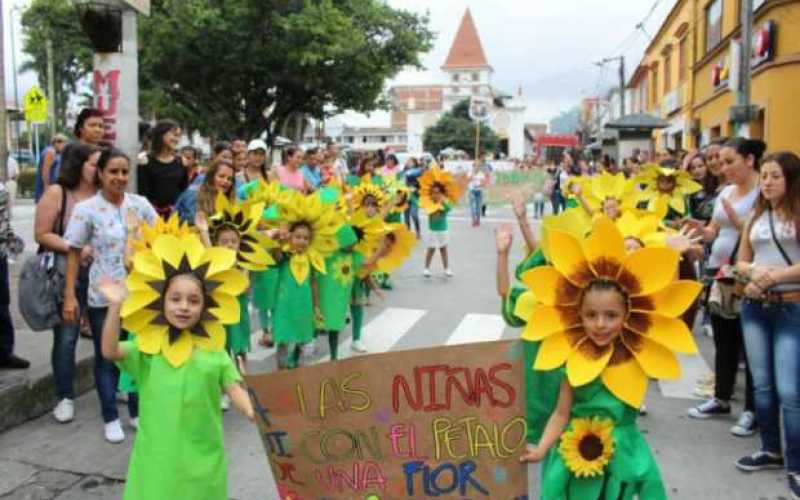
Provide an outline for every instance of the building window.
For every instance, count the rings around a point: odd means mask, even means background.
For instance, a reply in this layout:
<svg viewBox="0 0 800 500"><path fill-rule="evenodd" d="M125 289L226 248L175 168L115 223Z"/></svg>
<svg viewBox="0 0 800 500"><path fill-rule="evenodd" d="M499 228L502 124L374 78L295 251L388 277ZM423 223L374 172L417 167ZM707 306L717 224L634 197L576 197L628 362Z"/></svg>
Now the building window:
<svg viewBox="0 0 800 500"><path fill-rule="evenodd" d="M472 81L475 82L479 81L479 74L477 73L472 73Z"/></svg>
<svg viewBox="0 0 800 500"><path fill-rule="evenodd" d="M381 136L380 138L380 142L382 143L386 143L387 141L387 136Z"/></svg>
<svg viewBox="0 0 800 500"><path fill-rule="evenodd" d="M659 84L658 75L658 68L656 64L652 70L652 90L653 88L652 97L652 103L654 107L658 102L658 82Z"/></svg>
<svg viewBox="0 0 800 500"><path fill-rule="evenodd" d="M706 44L706 53L715 47L721 42L722 36L723 4L722 0L713 0L706 9L705 16Z"/></svg>
<svg viewBox="0 0 800 500"><path fill-rule="evenodd" d="M671 53L667 53L664 60L664 93L666 94L670 91L672 86L671 77L672 64L671 59Z"/></svg>
<svg viewBox="0 0 800 500"><path fill-rule="evenodd" d="M688 35L679 41L679 59L678 63L679 67L678 76L678 80L682 82L686 76L687 59L688 55L687 53Z"/></svg>
<svg viewBox="0 0 800 500"><path fill-rule="evenodd" d="M452 77L453 81L454 82L458 82L460 77L460 75L456 73L455 75L454 73Z"/></svg>
<svg viewBox="0 0 800 500"><path fill-rule="evenodd" d="M452 89L452 93L455 94L459 94L459 87L453 87Z"/></svg>
<svg viewBox="0 0 800 500"><path fill-rule="evenodd" d="M363 143L367 143L368 141L368 137L363 135L362 140Z"/></svg>

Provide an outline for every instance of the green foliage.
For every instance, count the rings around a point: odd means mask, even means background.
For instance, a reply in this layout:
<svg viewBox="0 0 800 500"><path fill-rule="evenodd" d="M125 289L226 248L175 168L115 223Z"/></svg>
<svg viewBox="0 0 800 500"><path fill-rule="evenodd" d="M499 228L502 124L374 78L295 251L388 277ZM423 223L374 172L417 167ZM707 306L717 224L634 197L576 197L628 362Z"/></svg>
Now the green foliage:
<svg viewBox="0 0 800 500"><path fill-rule="evenodd" d="M469 100L463 100L454 106L451 111L444 114L435 125L426 130L423 137L424 149L436 155L442 150L450 147L467 152L470 156L475 157L475 149L476 131L475 122L469 118ZM480 124L480 147L481 153L492 153L496 151L498 144L498 138L492 129L484 124Z"/></svg>
<svg viewBox="0 0 800 500"><path fill-rule="evenodd" d="M23 50L29 59L21 65L21 71L33 71L37 73L40 87L47 93L47 72L46 41L49 35L52 41L55 90L55 105L57 125L63 127L66 120L66 107L70 95L75 93L79 80L92 70L92 52L88 40L81 29L75 9L70 0L32 0L23 13L21 21L24 38Z"/></svg>
<svg viewBox="0 0 800 500"><path fill-rule="evenodd" d="M266 131L270 142L297 113L320 118L347 109L368 111L387 104L383 95L384 82L404 66L419 64L419 53L430 49L433 33L427 28L427 18L390 7L380 0L154 0L152 17L140 20L142 115L170 115L210 135L221 132L251 137ZM263 115L266 109L273 109L268 119Z"/></svg>

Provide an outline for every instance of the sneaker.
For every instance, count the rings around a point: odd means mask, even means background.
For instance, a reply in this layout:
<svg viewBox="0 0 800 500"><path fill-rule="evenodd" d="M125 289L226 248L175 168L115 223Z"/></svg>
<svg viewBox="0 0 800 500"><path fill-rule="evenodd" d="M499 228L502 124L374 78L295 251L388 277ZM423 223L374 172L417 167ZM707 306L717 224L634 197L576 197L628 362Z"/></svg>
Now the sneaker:
<svg viewBox="0 0 800 500"><path fill-rule="evenodd" d="M712 398L707 401L695 407L689 409L687 413L689 417L699 419L706 419L721 415L729 415L731 412L731 405L716 398Z"/></svg>
<svg viewBox="0 0 800 500"><path fill-rule="evenodd" d="M730 430L733 435L741 437L748 437L754 435L757 427L754 413L750 411L743 411L736 423Z"/></svg>
<svg viewBox="0 0 800 500"><path fill-rule="evenodd" d="M791 495L792 493L792 498L796 500L800 500L800 473L790 473L788 476L788 484Z"/></svg>
<svg viewBox="0 0 800 500"><path fill-rule="evenodd" d="M56 420L60 423L66 423L72 421L74 418L74 403L72 399L64 398L56 405L53 411L53 415Z"/></svg>
<svg viewBox="0 0 800 500"><path fill-rule="evenodd" d="M697 384L693 390L693 394L698 397L705 399L709 399L713 398L714 394L715 384L713 377L711 378L702 380L698 380Z"/></svg>
<svg viewBox="0 0 800 500"><path fill-rule="evenodd" d="M361 340L357 340L352 342L351 347L352 350L361 353L365 353L368 351Z"/></svg>
<svg viewBox="0 0 800 500"><path fill-rule="evenodd" d="M0 360L0 369L28 369L30 366L30 362L27 360L12 354Z"/></svg>
<svg viewBox="0 0 800 500"><path fill-rule="evenodd" d="M427 278L431 277L431 273L429 269L427 268L425 268L422 273L423 276Z"/></svg>
<svg viewBox="0 0 800 500"><path fill-rule="evenodd" d="M227 394L223 394L221 398L221 407L222 411L228 411L230 408L231 402L230 398Z"/></svg>
<svg viewBox="0 0 800 500"><path fill-rule="evenodd" d="M109 442L115 444L122 443L125 439L125 435L123 430L119 419L115 420L104 424L104 429L105 439Z"/></svg>
<svg viewBox="0 0 800 500"><path fill-rule="evenodd" d="M138 430L139 426L139 417L134 417L129 420L129 424L132 429L137 430Z"/></svg>
<svg viewBox="0 0 800 500"><path fill-rule="evenodd" d="M648 413L648 411L645 403L642 403L640 406L639 411L639 415L642 416L646 416Z"/></svg>
<svg viewBox="0 0 800 500"><path fill-rule="evenodd" d="M446 277L453 277L453 273L451 269L447 268L449 269L445 269L444 273Z"/></svg>
<svg viewBox="0 0 800 500"><path fill-rule="evenodd" d="M743 457L735 462L735 466L740 470L750 472L775 469L782 469L784 466L784 460L782 456L764 451L760 451L748 456Z"/></svg>

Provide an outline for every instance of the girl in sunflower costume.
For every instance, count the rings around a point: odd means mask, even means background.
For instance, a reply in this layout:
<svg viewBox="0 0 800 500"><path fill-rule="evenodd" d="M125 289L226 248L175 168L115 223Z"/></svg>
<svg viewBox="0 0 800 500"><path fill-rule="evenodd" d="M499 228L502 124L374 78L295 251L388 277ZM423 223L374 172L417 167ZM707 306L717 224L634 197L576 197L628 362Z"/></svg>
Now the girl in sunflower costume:
<svg viewBox="0 0 800 500"><path fill-rule="evenodd" d="M325 204L317 193L306 195L294 192L281 200L280 207L282 226L280 233L282 248L277 253L278 289L273 326L275 343L278 347L278 368L294 368L298 365L302 346L315 340L315 324L322 321L317 282L317 273L327 273L325 259L337 249L336 234L342 224L341 217L332 206Z"/></svg>
<svg viewBox="0 0 800 500"><path fill-rule="evenodd" d="M102 353L105 358L117 362L120 368L133 375L138 385L141 403L139 429L130 461L124 500L148 500L166 498L189 498L201 500L223 500L228 498L226 457L224 452L220 396L222 391L229 395L237 409L253 421L254 412L238 371L225 351L225 326L239 322L239 307L236 299L248 286L247 276L236 269L236 252L221 248L206 248L197 236L158 235L148 249L141 250L133 257L133 268L125 284L105 278L99 286L110 305L102 337ZM119 343L121 327L136 333L136 340Z"/></svg>
<svg viewBox="0 0 800 500"><path fill-rule="evenodd" d="M522 276L538 303L530 308L523 339L542 342L532 369L544 371L555 370L563 377L556 407L545 428L538 446L529 449L520 460L535 462L544 460L541 498L546 499L629 499L658 500L667 498L654 457L636 425L638 410L644 398L649 378L670 379L679 377L680 366L674 352L696 353L697 349L688 327L678 318L693 303L701 288L698 282L675 280L680 254L671 248L646 247L626 253L624 236L607 217L595 220L588 236L581 239L559 230L548 230L548 245L560 250L549 254L553 265L537 267Z"/></svg>
<svg viewBox="0 0 800 500"><path fill-rule="evenodd" d="M453 205L459 201L462 191L451 174L434 165L419 178L420 206L429 215L429 231L427 235L427 248L423 273L424 277L431 277L430 264L438 248L446 276L451 278L453 274L450 268L448 251L449 235L447 217Z"/></svg>
<svg viewBox="0 0 800 500"><path fill-rule="evenodd" d="M687 197L701 190L702 186L693 180L687 171L664 167L654 164L649 164L642 167L642 172L631 181L641 185L640 202L648 210L662 215L663 219L669 221L680 219L687 215Z"/></svg>

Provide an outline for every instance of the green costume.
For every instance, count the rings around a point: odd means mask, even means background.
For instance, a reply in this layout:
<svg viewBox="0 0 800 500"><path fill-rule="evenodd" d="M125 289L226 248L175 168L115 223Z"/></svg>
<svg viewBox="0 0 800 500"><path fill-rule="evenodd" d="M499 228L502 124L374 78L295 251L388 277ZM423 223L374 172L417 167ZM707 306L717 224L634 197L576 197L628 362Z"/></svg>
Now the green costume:
<svg viewBox="0 0 800 500"><path fill-rule="evenodd" d="M556 406L560 387L560 376L553 372L540 372L532 369L535 360L542 342L521 340L523 344L525 373L526 403L527 439L528 443L537 443L540 439L549 418ZM524 326L525 322L516 316L514 312L516 301L526 288L515 284L502 304L502 315L507 324L512 327L519 328ZM515 275L518 280L524 272L539 266L548 265L543 253L540 249L527 256L516 268Z"/></svg>
<svg viewBox="0 0 800 500"><path fill-rule="evenodd" d="M305 344L314 340L314 317L311 281L315 275L313 268L303 283L297 283L290 269L288 254L277 265L279 274L278 281L278 289L273 328L275 344Z"/></svg>
<svg viewBox="0 0 800 500"><path fill-rule="evenodd" d="M568 468L556 444L551 448L542 470L542 500L580 499L585 500L630 500L637 498L644 500L667 500L666 492L655 460L647 443L635 423L640 411L629 406L610 393L599 378L583 386L572 388L574 395L570 418L582 418L599 417L613 421L613 454L602 475L578 478ZM552 371L566 381L566 372L563 367Z"/></svg>
<svg viewBox="0 0 800 500"><path fill-rule="evenodd" d="M442 204L442 209L437 211L434 213L429 215L429 230L435 232L447 231L449 227L447 217L452 208L450 203L446 202Z"/></svg>
<svg viewBox="0 0 800 500"><path fill-rule="evenodd" d="M348 308L350 304L353 287L357 279L357 274L364 263L364 258L360 253L352 251L343 251L342 248L351 248L357 241L357 236L351 226L345 224L337 234L339 249L326 259L326 274L318 276L318 284L320 307L324 320L320 326L322 330L338 332L345 328Z"/></svg>
<svg viewBox="0 0 800 500"><path fill-rule="evenodd" d="M240 309L240 319L239 323L231 325L225 325L226 335L226 350L233 355L242 354L250 352L251 348L250 340L251 332L251 328L248 308L249 302L248 293L243 293L238 298Z"/></svg>
<svg viewBox="0 0 800 500"><path fill-rule="evenodd" d="M120 343L125 358L116 364L137 379L140 400L140 422L130 462L123 500L183 499L202 500L224 500L228 499L227 478L227 464L223 441L222 414L220 410L221 391L242 380L228 354L222 351L212 352L195 349L186 363L177 368L172 367L162 355L141 354L135 340Z"/></svg>
<svg viewBox="0 0 800 500"><path fill-rule="evenodd" d="M385 221L388 223L402 223L402 220L403 212L394 212L392 211L386 216Z"/></svg>

